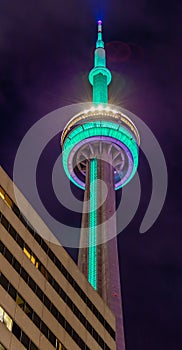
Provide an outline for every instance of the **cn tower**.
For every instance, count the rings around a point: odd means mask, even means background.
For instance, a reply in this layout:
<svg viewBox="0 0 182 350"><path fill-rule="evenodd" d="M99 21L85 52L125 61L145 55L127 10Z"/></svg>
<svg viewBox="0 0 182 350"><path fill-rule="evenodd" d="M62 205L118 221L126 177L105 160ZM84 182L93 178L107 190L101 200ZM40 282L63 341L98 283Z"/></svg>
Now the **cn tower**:
<svg viewBox="0 0 182 350"><path fill-rule="evenodd" d="M125 350L125 343L121 292L117 241L116 218L116 206L115 191L127 184L135 174L138 164L138 158L139 134L136 127L129 118L108 104L108 87L111 81L112 77L110 70L106 67L106 53L104 47L104 42L102 36L102 21L98 21L98 34L94 56L94 67L89 74L89 81L93 88L92 108L73 116L65 127L62 134L61 140L61 144L63 152L63 163L64 169L68 177L75 185L84 190L84 198L78 264L80 269L93 287L108 305L115 315L116 319L116 340L117 350ZM110 239L111 236L115 238Z"/></svg>

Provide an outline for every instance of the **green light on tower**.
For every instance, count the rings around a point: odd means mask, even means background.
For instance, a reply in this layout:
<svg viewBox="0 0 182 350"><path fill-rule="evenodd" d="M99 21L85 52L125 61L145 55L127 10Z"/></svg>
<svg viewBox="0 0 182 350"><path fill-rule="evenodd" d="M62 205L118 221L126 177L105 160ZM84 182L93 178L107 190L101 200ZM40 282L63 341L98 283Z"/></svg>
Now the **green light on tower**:
<svg viewBox="0 0 182 350"><path fill-rule="evenodd" d="M108 121L102 120L104 121L95 121L83 124L84 125L79 126L69 133L69 138L67 138L64 144L63 163L64 169L69 179L77 186L83 189L85 188L80 185L75 181L70 172L68 167L69 161L69 156L74 150L77 144L78 144L84 140L88 140L92 137L100 136L111 137L122 142L130 151L132 155L133 164L130 176L124 184L128 183L131 180L135 173L138 165L138 147L136 142L129 131L125 130L127 129L121 125L118 128L118 124ZM117 188L118 189L122 187L122 185Z"/></svg>
<svg viewBox="0 0 182 350"><path fill-rule="evenodd" d="M88 261L88 280L89 282L96 291L97 289L97 159L91 159L90 162L90 200L89 221L89 242Z"/></svg>

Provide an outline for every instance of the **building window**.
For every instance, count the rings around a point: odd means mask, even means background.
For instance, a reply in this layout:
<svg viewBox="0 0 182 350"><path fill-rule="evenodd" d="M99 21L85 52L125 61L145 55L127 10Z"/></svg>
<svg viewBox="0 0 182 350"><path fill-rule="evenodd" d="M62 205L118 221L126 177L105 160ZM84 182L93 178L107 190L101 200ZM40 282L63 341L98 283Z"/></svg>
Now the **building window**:
<svg viewBox="0 0 182 350"><path fill-rule="evenodd" d="M26 302L24 306L24 311L28 316L31 320L32 318L33 312L32 308L28 305L27 304Z"/></svg>
<svg viewBox="0 0 182 350"><path fill-rule="evenodd" d="M11 236L12 236L15 241L16 241L16 237L17 233L15 229L11 226L10 225L9 232Z"/></svg>
<svg viewBox="0 0 182 350"><path fill-rule="evenodd" d="M21 266L19 262L15 259L13 259L13 261L12 265L14 268L18 273L19 275L21 267Z"/></svg>
<svg viewBox="0 0 182 350"><path fill-rule="evenodd" d="M8 221L4 216L2 216L1 221L2 225L4 226L7 231L8 231L9 226L9 222Z"/></svg>
<svg viewBox="0 0 182 350"><path fill-rule="evenodd" d="M41 321L38 315L34 312L33 315L32 320L33 322L37 327L38 328L40 329L40 325Z"/></svg>
<svg viewBox="0 0 182 350"><path fill-rule="evenodd" d="M5 197L5 192L1 186L0 187L0 196L4 201Z"/></svg>
<svg viewBox="0 0 182 350"><path fill-rule="evenodd" d="M29 349L32 350L38 350L38 349L33 342L30 342Z"/></svg>
<svg viewBox="0 0 182 350"><path fill-rule="evenodd" d="M29 338L23 331L21 338L21 342L26 348L27 349L28 349L29 343Z"/></svg>
<svg viewBox="0 0 182 350"><path fill-rule="evenodd" d="M24 307L24 301L20 296L18 293L16 296L16 302L19 307L23 309Z"/></svg>
<svg viewBox="0 0 182 350"><path fill-rule="evenodd" d="M43 301L43 293L41 289L40 289L38 285L37 286L36 294L41 301Z"/></svg>
<svg viewBox="0 0 182 350"><path fill-rule="evenodd" d="M6 350L6 349L0 342L0 350Z"/></svg>
<svg viewBox="0 0 182 350"><path fill-rule="evenodd" d="M4 318L4 309L3 311L2 307L0 307L0 321L3 322Z"/></svg>
<svg viewBox="0 0 182 350"><path fill-rule="evenodd" d="M64 350L65 349L60 342L56 339L56 350Z"/></svg>
<svg viewBox="0 0 182 350"><path fill-rule="evenodd" d="M12 208L13 203L9 196L6 194L5 193L5 197L4 200L10 209L11 208Z"/></svg>
<svg viewBox="0 0 182 350"><path fill-rule="evenodd" d="M49 340L54 347L55 347L56 341L56 336L53 334L51 330L49 330Z"/></svg>
<svg viewBox="0 0 182 350"><path fill-rule="evenodd" d="M29 279L29 275L28 274L22 266L20 273L21 276L28 285Z"/></svg>
<svg viewBox="0 0 182 350"><path fill-rule="evenodd" d="M35 256L31 251L27 245L25 244L23 248L23 251L24 253L27 257L38 270L39 265L39 261L38 260Z"/></svg>
<svg viewBox="0 0 182 350"><path fill-rule="evenodd" d="M26 245L23 249L24 254L30 259L31 258L31 254L27 248Z"/></svg>
<svg viewBox="0 0 182 350"><path fill-rule="evenodd" d="M28 284L31 289L36 292L36 284L32 278L30 277L29 276L29 280Z"/></svg>
<svg viewBox="0 0 182 350"><path fill-rule="evenodd" d="M11 318L5 311L1 306L0 308L0 321L5 324L5 325L9 331L12 331L13 322Z"/></svg>
<svg viewBox="0 0 182 350"><path fill-rule="evenodd" d="M41 332L45 335L45 337L49 339L48 334L49 329L48 328L44 322L42 321L41 320L40 328Z"/></svg>
<svg viewBox="0 0 182 350"><path fill-rule="evenodd" d="M2 187L0 185L0 196L5 202L8 206L8 207L12 208L13 203L9 196L8 196Z"/></svg>
<svg viewBox="0 0 182 350"><path fill-rule="evenodd" d="M0 274L0 280L1 284L5 290L8 290L8 281L4 275L2 274Z"/></svg>

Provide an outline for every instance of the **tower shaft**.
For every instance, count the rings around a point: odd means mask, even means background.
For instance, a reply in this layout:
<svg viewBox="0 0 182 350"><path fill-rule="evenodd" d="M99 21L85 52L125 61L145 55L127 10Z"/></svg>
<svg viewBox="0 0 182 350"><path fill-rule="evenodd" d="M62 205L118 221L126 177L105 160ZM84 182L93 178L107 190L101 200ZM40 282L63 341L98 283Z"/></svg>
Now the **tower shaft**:
<svg viewBox="0 0 182 350"><path fill-rule="evenodd" d="M97 170L95 172L97 175L97 186L96 190L93 194L93 187L91 183L91 174L93 170L93 159L87 160L86 181L86 186L84 198L84 209L82 217L81 242L82 246L94 241L96 238L96 244L98 237L102 243L95 246L88 246L88 248L79 248L79 254L78 265L83 274L86 276L89 281L94 283L93 287L96 287L97 291L113 312L116 318L116 338L117 350L125 350L125 346L123 322L122 302L121 295L120 279L118 255L117 243L116 220L116 209L112 161L103 146L102 151L102 159L97 159L95 166L97 166ZM95 218L96 216L97 226L94 233L91 226L91 218L94 212ZM92 213L90 209L94 209L92 202L94 195L94 206L97 205L98 209ZM107 195L105 199L105 190L107 187ZM104 157L108 161L103 161ZM110 239L111 236L115 238Z"/></svg>
<svg viewBox="0 0 182 350"><path fill-rule="evenodd" d="M97 291L113 312L116 318L116 338L117 350L125 350L123 319L120 279L118 255L117 243L116 220L116 209L114 185L114 170L112 164L112 157L104 143L101 142L94 147L97 149L95 153L91 158L87 160L86 167L86 171L84 203L84 209L88 212L83 212L82 219L82 225L80 242L82 247L88 245L88 248L80 248L79 251L78 265L80 269L85 275L93 287ZM108 86L111 80L111 73L106 67L106 56L104 47L104 43L102 39L102 23L98 21L98 38L96 43L96 47L94 55L94 68L90 71L89 80L93 87L93 104L108 104ZM103 183L108 192L104 201L104 192ZM98 245L98 241L103 243Z"/></svg>

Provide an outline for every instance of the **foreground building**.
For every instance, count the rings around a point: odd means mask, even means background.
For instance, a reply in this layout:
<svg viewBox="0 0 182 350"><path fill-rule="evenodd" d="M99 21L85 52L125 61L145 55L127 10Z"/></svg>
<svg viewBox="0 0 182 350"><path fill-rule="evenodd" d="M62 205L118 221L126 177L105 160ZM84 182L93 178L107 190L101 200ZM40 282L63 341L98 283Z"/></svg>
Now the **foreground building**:
<svg viewBox="0 0 182 350"><path fill-rule="evenodd" d="M80 350L115 350L115 317L108 307L99 295L92 287L61 245L46 242L42 237L47 234L48 229L35 212L34 214L40 224L40 229L37 233L31 225L31 217L25 217L17 206L12 181L1 168L0 173L0 253L0 350L21 350L25 349L34 350ZM22 195L23 205L32 213L32 208Z"/></svg>

